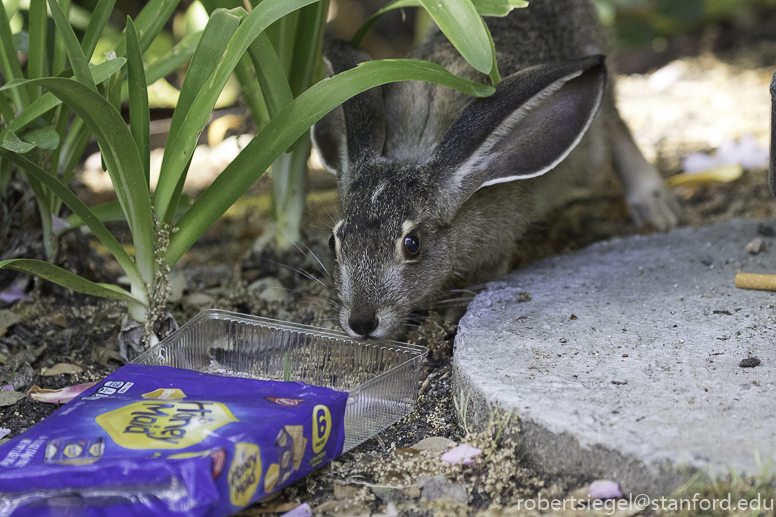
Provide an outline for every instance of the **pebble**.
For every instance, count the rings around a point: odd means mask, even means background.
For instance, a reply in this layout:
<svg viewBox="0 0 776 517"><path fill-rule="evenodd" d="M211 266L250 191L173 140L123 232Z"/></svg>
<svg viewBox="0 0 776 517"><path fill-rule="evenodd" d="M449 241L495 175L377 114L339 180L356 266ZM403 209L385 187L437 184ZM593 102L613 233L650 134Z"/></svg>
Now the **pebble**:
<svg viewBox="0 0 776 517"><path fill-rule="evenodd" d="M468 494L466 488L460 485L447 481L444 476L439 475L432 478L426 478L421 481L422 475L418 482L420 486L422 483L422 499L428 501L433 501L440 500L453 502L463 504L468 504Z"/></svg>
<svg viewBox="0 0 776 517"><path fill-rule="evenodd" d="M256 291L261 299L269 303L284 303L288 301L289 297L289 292L277 278L271 277L265 277L251 283L248 287L249 290Z"/></svg>
<svg viewBox="0 0 776 517"><path fill-rule="evenodd" d="M748 253L752 255L756 255L766 250L766 244L763 239L758 237L752 240L746 244L745 249Z"/></svg>
<svg viewBox="0 0 776 517"><path fill-rule="evenodd" d="M756 357L750 357L743 359L739 364L740 367L745 368L750 368L755 367L760 365L761 363L760 359Z"/></svg>

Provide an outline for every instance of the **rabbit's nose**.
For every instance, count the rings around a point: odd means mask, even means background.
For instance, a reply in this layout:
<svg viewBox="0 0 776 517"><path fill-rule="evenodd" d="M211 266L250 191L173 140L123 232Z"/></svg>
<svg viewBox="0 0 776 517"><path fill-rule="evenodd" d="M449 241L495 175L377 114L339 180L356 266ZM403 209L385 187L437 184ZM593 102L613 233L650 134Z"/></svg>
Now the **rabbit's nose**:
<svg viewBox="0 0 776 517"><path fill-rule="evenodd" d="M369 317L356 316L349 319L348 323L351 329L356 333L362 336L367 337L378 327L379 323L377 316Z"/></svg>

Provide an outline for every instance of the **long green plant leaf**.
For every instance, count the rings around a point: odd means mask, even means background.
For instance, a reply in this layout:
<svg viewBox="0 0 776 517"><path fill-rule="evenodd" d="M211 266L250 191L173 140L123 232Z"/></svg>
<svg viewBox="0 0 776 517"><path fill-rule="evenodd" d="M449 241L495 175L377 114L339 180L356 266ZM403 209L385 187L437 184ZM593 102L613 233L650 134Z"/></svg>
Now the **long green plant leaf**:
<svg viewBox="0 0 776 517"><path fill-rule="evenodd" d="M138 304L146 305L129 293L113 285L92 282L48 262L32 259L12 259L10 260L0 261L0 269L10 269L37 276L62 286L84 294L125 301Z"/></svg>
<svg viewBox="0 0 776 517"><path fill-rule="evenodd" d="M118 201L111 201L89 207L90 212L102 223L111 222L125 222L124 214ZM179 205L176 213L175 218L179 218L191 207L191 199L189 195L183 194L181 196ZM77 215L77 213L73 213L64 219L67 224L72 228L85 224L82 218Z"/></svg>
<svg viewBox="0 0 776 517"><path fill-rule="evenodd" d="M473 0L474 7L481 16L490 16L501 17L505 16L512 10L516 8L523 8L528 6L528 2L524 0ZM384 7L368 18L359 28L351 39L351 43L356 47L360 46L363 39L379 17L388 12L397 9L422 6L420 0L395 0Z"/></svg>
<svg viewBox="0 0 776 517"><path fill-rule="evenodd" d="M494 94L495 87L465 80L452 74L439 65L422 61L408 60L383 60L363 63L357 67L317 83L289 104L261 130L247 146L202 194L176 225L180 229L172 234L166 257L167 265L173 265L193 243L238 199L275 159L326 114L346 100L371 88L391 82L410 80L428 81L454 88L471 95L484 97Z"/></svg>
<svg viewBox="0 0 776 517"><path fill-rule="evenodd" d="M280 112L294 97L286 76L282 63L266 33L261 33L248 48L248 54L253 64L270 119Z"/></svg>
<svg viewBox="0 0 776 517"><path fill-rule="evenodd" d="M19 62L8 19L3 2L0 2L0 69L6 82L24 78ZM10 93L16 111L23 109L30 103L27 89L14 89Z"/></svg>
<svg viewBox="0 0 776 517"><path fill-rule="evenodd" d="M171 122L167 138L169 142L175 142L182 126L198 94L205 88L209 87L210 80L234 33L238 28L241 17L221 9L217 9L211 15L189 66ZM161 221L171 223L172 219L183 185L189 163L181 173L178 182L165 210L157 214ZM167 164L170 160L170 156L179 153L179 148L174 145L166 147L161 167L162 175L166 174Z"/></svg>
<svg viewBox="0 0 776 517"><path fill-rule="evenodd" d="M471 0L419 0L423 6L440 29L469 64L482 73L489 74L495 60L485 27Z"/></svg>
<svg viewBox="0 0 776 517"><path fill-rule="evenodd" d="M312 3L317 0L262 0L261 9L255 9L245 17L230 41L207 87L202 89L196 97L176 138L170 144L175 151L163 167L155 193L154 202L157 217L164 221L169 221L171 204L194 150L198 136L204 128L219 96L239 60L256 37L275 21L287 14Z"/></svg>
<svg viewBox="0 0 776 517"><path fill-rule="evenodd" d="M96 87L89 70L88 62L85 57L80 44L73 30L61 8L56 0L48 0L52 15L58 31L62 37L66 52L71 64L75 79L79 82L96 91Z"/></svg>
<svg viewBox="0 0 776 517"><path fill-rule="evenodd" d="M18 132L32 122L57 106L61 105L62 101L50 93L45 93L38 99L31 104L9 124L9 128ZM122 67L126 62L126 58L117 58L117 59L106 61L98 65L91 66L91 71L92 77L95 83L102 82ZM27 80L18 80L0 87L0 91L17 87L22 86L27 83Z"/></svg>
<svg viewBox="0 0 776 517"><path fill-rule="evenodd" d="M99 0L90 16L88 25L81 43L82 50L87 61L91 59L97 44L107 24L114 7L116 0Z"/></svg>
<svg viewBox="0 0 776 517"><path fill-rule="evenodd" d="M146 183L150 184L150 117L149 104L143 60L134 25L131 18L127 17L126 36L127 45L128 83L130 122L130 130L140 155ZM119 89L119 100L120 98L120 86Z"/></svg>
<svg viewBox="0 0 776 517"><path fill-rule="evenodd" d="M171 16L180 0L151 0L143 8L134 21L135 27L139 37L139 45L143 53L149 48L151 44L161 31ZM117 56L124 56L126 51L126 40L123 35L115 49Z"/></svg>
<svg viewBox="0 0 776 517"><path fill-rule="evenodd" d="M33 162L11 152L0 149L0 156L11 161L23 169L28 176L43 184L69 207L78 218L81 223L86 225L92 232L107 248L122 268L137 292L145 292L144 282L135 263L118 241L103 224L98 216L91 210L71 191L63 184ZM145 304L146 300L139 300Z"/></svg>
<svg viewBox="0 0 776 517"><path fill-rule="evenodd" d="M34 79L44 77L48 75L46 55L48 51L46 41L48 22L46 0L30 0L29 9L29 19L28 23L29 29L28 55L27 72L27 78ZM31 98L36 98L40 97L40 87L35 87L31 92Z"/></svg>
<svg viewBox="0 0 776 517"><path fill-rule="evenodd" d="M116 193L131 231L135 247L138 267L144 280L150 285L156 271L154 256L154 227L151 209L150 196L138 150L130 132L121 116L106 99L93 90L75 80L60 78L48 78L31 81L43 86L59 98L78 114L94 135L98 143Z"/></svg>

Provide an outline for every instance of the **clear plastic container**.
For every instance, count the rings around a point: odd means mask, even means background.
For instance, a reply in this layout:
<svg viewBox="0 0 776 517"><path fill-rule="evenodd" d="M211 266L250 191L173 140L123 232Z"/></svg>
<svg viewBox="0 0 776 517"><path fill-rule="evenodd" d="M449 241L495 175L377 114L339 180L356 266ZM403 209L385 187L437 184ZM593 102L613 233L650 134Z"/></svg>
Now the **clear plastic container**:
<svg viewBox="0 0 776 517"><path fill-rule="evenodd" d="M298 381L349 392L348 404L345 415L345 442L343 452L350 450L407 415L413 408L417 399L422 363L428 352L426 347L390 341L355 341L344 333L219 310L205 310L168 337L135 359L135 363L169 366L216 374L260 379Z"/></svg>

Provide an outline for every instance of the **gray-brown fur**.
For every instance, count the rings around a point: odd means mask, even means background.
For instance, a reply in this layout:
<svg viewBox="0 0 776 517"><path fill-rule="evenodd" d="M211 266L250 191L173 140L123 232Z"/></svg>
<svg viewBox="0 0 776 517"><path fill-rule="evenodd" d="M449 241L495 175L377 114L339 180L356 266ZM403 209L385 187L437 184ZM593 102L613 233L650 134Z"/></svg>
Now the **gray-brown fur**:
<svg viewBox="0 0 776 517"><path fill-rule="evenodd" d="M338 173L342 219L334 228L336 251L335 282L341 302L340 324L354 337L398 338L411 310L423 307L451 283L479 283L505 274L511 254L528 225L564 199L576 186L594 184L602 167L611 161L622 179L635 219L666 229L677 222L676 210L655 169L644 160L616 111L600 56L605 46L593 6L586 0L534 0L528 8L513 11L507 18L487 20L496 44L502 80L494 97L478 101L448 88L421 82L396 83L361 94L316 124L313 137L326 165ZM486 83L489 79L471 68L435 28L411 57L438 62L455 74ZM369 57L338 42L327 47L332 74L351 67ZM410 255L403 243L406 237L421 239L419 255Z"/></svg>

